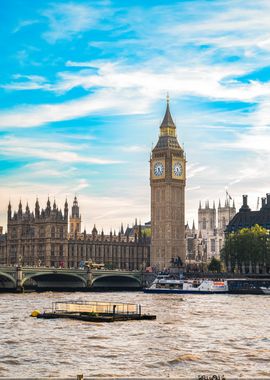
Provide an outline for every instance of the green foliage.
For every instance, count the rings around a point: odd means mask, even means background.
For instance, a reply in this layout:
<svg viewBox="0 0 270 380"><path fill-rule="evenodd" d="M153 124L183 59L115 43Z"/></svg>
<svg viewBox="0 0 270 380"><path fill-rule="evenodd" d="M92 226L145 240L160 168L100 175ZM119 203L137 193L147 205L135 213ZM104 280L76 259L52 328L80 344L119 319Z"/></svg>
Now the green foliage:
<svg viewBox="0 0 270 380"><path fill-rule="evenodd" d="M228 268L229 263L232 269L233 270L237 270L243 263L246 267L250 265L255 266L258 264L266 264L268 267L270 264L270 237L268 231L262 227L256 224L256 225L250 228L244 228L240 230L230 234L226 237L224 246L221 252L221 258Z"/></svg>
<svg viewBox="0 0 270 380"><path fill-rule="evenodd" d="M151 227L146 227L144 228L143 229L143 235L144 233L146 237L151 237Z"/></svg>
<svg viewBox="0 0 270 380"><path fill-rule="evenodd" d="M208 270L211 272L221 272L221 261L217 259L214 256L208 266Z"/></svg>

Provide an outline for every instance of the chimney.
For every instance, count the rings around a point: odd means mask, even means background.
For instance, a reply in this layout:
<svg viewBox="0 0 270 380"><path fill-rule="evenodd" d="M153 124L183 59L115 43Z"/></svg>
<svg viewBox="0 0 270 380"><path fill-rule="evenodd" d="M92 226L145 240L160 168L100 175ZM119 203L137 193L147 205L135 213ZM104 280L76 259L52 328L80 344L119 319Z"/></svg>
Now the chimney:
<svg viewBox="0 0 270 380"><path fill-rule="evenodd" d="M267 200L267 207L270 208L270 193L268 193L266 194Z"/></svg>
<svg viewBox="0 0 270 380"><path fill-rule="evenodd" d="M248 196L247 195L243 195L243 204L239 211L241 212L245 212L250 211L250 209L248 205L247 200Z"/></svg>
<svg viewBox="0 0 270 380"><path fill-rule="evenodd" d="M261 199L262 204L262 208L264 208L266 205L266 199L267 198L263 197Z"/></svg>

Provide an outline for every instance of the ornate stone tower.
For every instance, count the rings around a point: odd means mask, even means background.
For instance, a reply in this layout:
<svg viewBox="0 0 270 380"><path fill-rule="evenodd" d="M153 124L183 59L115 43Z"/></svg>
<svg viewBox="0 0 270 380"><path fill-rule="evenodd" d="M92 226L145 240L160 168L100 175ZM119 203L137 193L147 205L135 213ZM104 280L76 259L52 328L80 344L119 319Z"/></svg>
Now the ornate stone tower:
<svg viewBox="0 0 270 380"><path fill-rule="evenodd" d="M230 200L228 197L225 202L225 204L223 208L219 200L218 213L218 228L223 234L225 230L231 219L235 216L236 212L235 203L233 199L233 204L234 205L230 206Z"/></svg>
<svg viewBox="0 0 270 380"><path fill-rule="evenodd" d="M76 195L74 198L71 215L70 218L70 232L73 234L77 233L81 233L81 216L79 212L79 208L78 203Z"/></svg>
<svg viewBox="0 0 270 380"><path fill-rule="evenodd" d="M203 238L207 238L208 234L213 234L213 231L216 227L216 213L215 202L213 202L213 207L211 208L208 201L205 202L205 207L203 208L200 201L198 212L198 228L202 233Z"/></svg>
<svg viewBox="0 0 270 380"><path fill-rule="evenodd" d="M178 142L176 134L176 128L171 115L169 105L169 99L167 96L167 106L165 115L160 127L160 133L158 142L152 151L150 162L151 207L151 223L152 227L151 248L151 265L156 267L160 270L170 267L173 259L176 260L180 258L183 264L185 261L185 194L186 172L186 161L184 152Z"/></svg>

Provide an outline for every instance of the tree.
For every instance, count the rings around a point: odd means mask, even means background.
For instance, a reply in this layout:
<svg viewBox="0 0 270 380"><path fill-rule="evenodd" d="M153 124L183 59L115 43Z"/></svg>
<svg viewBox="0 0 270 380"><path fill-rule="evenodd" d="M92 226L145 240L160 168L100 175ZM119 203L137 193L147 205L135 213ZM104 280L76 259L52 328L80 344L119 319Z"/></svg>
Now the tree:
<svg viewBox="0 0 270 380"><path fill-rule="evenodd" d="M230 266L232 271L241 271L243 266L248 267L252 266L254 268L260 265L266 267L270 267L270 237L268 231L257 224L250 228L244 228L233 233L231 233L226 237L224 246L221 252L221 259L226 265L228 269Z"/></svg>
<svg viewBox="0 0 270 380"><path fill-rule="evenodd" d="M221 261L217 259L214 257L212 257L212 259L208 266L208 270L212 272L221 272Z"/></svg>

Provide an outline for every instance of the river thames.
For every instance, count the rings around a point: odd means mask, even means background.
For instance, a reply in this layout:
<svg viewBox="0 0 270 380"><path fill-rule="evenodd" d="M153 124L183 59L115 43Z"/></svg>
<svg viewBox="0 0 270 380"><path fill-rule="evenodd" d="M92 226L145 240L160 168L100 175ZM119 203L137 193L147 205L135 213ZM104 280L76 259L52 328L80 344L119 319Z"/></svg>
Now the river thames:
<svg viewBox="0 0 270 380"><path fill-rule="evenodd" d="M200 375L223 375L227 378L270 378L270 300L269 296L239 295L173 295L145 294L141 292L95 293L64 293L44 292L46 293L0 294L1 303L0 324L0 377L20 378L39 377L74 377L82 372L85 377L158 377L196 378ZM138 321L95 324L79 321L63 319L44 320L28 317L33 309L49 308L54 300L112 301L141 303L144 312L158 315L156 321Z"/></svg>

